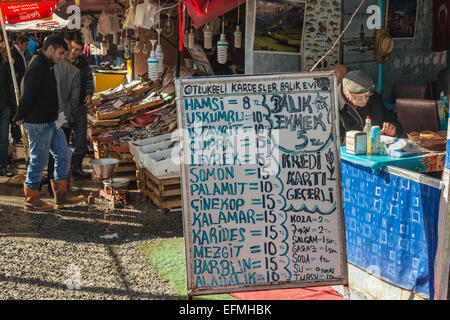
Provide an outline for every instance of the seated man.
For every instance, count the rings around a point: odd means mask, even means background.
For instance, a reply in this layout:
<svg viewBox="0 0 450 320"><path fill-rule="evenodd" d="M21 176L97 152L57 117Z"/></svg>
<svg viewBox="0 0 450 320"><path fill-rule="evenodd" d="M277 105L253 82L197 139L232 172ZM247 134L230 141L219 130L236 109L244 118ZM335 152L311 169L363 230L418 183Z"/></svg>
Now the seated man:
<svg viewBox="0 0 450 320"><path fill-rule="evenodd" d="M397 120L396 115L385 107L381 97L378 93L374 91L374 85L373 81L365 72L357 70L348 72L343 79L342 83L338 88L338 100L340 128L341 142L343 143L347 131L356 130L362 131L364 127L366 117L370 116L372 126L380 126L382 135L395 136L400 136L402 132L402 128L400 124Z"/></svg>

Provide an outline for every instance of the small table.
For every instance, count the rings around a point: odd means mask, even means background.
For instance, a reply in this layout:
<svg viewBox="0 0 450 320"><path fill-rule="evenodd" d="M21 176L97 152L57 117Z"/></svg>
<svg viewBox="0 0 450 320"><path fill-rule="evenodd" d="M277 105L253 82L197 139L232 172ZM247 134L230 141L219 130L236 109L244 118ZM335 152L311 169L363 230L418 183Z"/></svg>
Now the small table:
<svg viewBox="0 0 450 320"><path fill-rule="evenodd" d="M341 159L346 160L359 165L370 168L374 174L378 173L384 168L388 166L393 166L412 171L422 173L435 172L444 170L445 162L445 152L433 152L417 154L403 157L394 157L386 155L355 155L346 152L344 145L341 149Z"/></svg>

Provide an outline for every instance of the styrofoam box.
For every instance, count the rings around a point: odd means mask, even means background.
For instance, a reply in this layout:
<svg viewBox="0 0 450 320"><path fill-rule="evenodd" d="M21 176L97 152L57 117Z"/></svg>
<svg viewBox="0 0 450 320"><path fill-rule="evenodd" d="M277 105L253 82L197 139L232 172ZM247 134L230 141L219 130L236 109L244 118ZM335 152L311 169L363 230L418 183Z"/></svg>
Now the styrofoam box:
<svg viewBox="0 0 450 320"><path fill-rule="evenodd" d="M179 146L177 134L172 134L170 133L146 139L129 142L130 151L138 165L145 168L151 172L155 176L157 177L180 176L180 169Z"/></svg>

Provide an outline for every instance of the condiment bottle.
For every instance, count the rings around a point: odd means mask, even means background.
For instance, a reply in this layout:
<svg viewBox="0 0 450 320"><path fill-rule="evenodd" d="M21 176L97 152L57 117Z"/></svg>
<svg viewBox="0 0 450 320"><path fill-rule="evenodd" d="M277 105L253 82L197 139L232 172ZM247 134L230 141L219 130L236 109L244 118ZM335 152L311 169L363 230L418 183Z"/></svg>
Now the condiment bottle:
<svg viewBox="0 0 450 320"><path fill-rule="evenodd" d="M370 155L371 153L371 121L370 116L367 116L366 119L365 125L363 131L366 133L367 137L367 154Z"/></svg>

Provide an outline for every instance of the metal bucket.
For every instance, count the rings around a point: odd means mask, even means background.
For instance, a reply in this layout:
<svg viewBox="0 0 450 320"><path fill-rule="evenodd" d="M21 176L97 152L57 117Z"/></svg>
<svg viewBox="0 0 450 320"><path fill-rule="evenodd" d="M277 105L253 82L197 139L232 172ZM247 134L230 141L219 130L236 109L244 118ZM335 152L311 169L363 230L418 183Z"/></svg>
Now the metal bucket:
<svg viewBox="0 0 450 320"><path fill-rule="evenodd" d="M93 169L94 175L99 179L107 179L112 178L117 167L119 163L119 159L107 158L103 158L101 159L96 159L91 161L91 165Z"/></svg>

